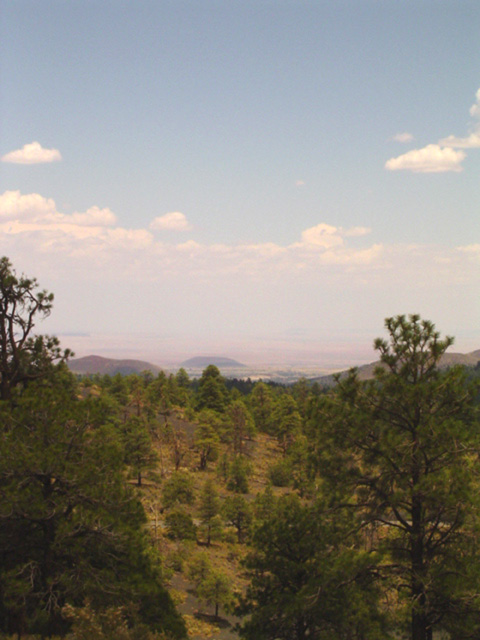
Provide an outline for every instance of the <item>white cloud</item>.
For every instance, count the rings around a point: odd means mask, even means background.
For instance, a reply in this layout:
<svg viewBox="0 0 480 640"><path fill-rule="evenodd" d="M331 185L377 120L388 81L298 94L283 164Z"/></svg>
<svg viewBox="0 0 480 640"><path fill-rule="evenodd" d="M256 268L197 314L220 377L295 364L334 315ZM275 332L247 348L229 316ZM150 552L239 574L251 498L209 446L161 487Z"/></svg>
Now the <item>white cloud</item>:
<svg viewBox="0 0 480 640"><path fill-rule="evenodd" d="M393 136L391 140L402 143L406 143L410 142L414 140L414 136L411 133L407 132L401 132L403 133L398 133Z"/></svg>
<svg viewBox="0 0 480 640"><path fill-rule="evenodd" d="M329 249L335 247L340 247L344 245L344 237L357 237L366 235L370 233L372 229L365 227L354 227L347 229L332 226L325 223L321 223L313 227L304 230L301 235L301 243L297 243L292 246L306 246L310 248L320 249L318 248Z"/></svg>
<svg viewBox="0 0 480 640"><path fill-rule="evenodd" d="M299 187L305 186L306 182L300 179L298 179L299 180L296 180L295 184L298 188Z"/></svg>
<svg viewBox="0 0 480 640"><path fill-rule="evenodd" d="M391 171L404 170L421 173L458 172L462 171L461 163L467 155L463 152L446 147L441 147L435 144L430 144L425 147L420 149L415 149L397 157L389 159L385 164L385 168Z"/></svg>
<svg viewBox="0 0 480 640"><path fill-rule="evenodd" d="M49 198L48 199L38 194L34 194L22 195L20 190L14 191L5 191L0 197L0 222L7 220L27 218L32 218L40 216L47 216L56 212L55 201Z"/></svg>
<svg viewBox="0 0 480 640"><path fill-rule="evenodd" d="M59 161L63 158L62 157L59 150L55 149L44 149L39 142L35 141L29 144L26 144L20 149L12 151L4 155L1 159L3 162L19 164L30 164L49 163Z"/></svg>
<svg viewBox="0 0 480 640"><path fill-rule="evenodd" d="M188 222L185 215L180 212L171 212L155 218L149 225L150 229L155 230L163 230L186 231L191 229L191 226Z"/></svg>
<svg viewBox="0 0 480 640"><path fill-rule="evenodd" d="M459 137L452 135L440 140L439 144L449 147L456 148L480 148L480 88L476 93L476 102L469 108L469 114L478 121L473 124L473 130L465 137Z"/></svg>
<svg viewBox="0 0 480 640"><path fill-rule="evenodd" d="M479 88L476 93L476 100L475 104L470 107L469 112L472 117L475 117L480 118L480 88Z"/></svg>
<svg viewBox="0 0 480 640"><path fill-rule="evenodd" d="M69 216L64 216L64 218L69 220L73 224L84 226L98 226L105 227L114 225L117 221L115 214L108 208L100 209L97 205L89 208L86 212L82 213L75 212Z"/></svg>
<svg viewBox="0 0 480 640"><path fill-rule="evenodd" d="M117 220L115 214L108 208L91 207L85 212L75 212L71 214L65 214L58 211L53 199L44 197L39 194L30 194L22 195L20 191L7 191L0 195L0 234L12 236L35 237L41 246L46 242L50 247L53 241L55 247L68 247L72 249L71 243L80 242L95 239L96 245L103 242L107 247L116 245L133 248L150 244L153 240L153 235L145 229L129 230L116 226Z"/></svg>
<svg viewBox="0 0 480 640"><path fill-rule="evenodd" d="M451 135L441 140L440 139L440 144L447 147L456 148L480 148L480 130L476 132L473 132L466 137L462 138Z"/></svg>
<svg viewBox="0 0 480 640"><path fill-rule="evenodd" d="M15 220L19 222L33 222L40 226L49 225L91 226L100 227L113 226L116 222L116 216L110 209L106 208L101 209L95 205L84 212L76 212L72 214L63 214L57 211L54 199L44 197L36 193L24 195L18 190L15 191L7 191L0 195L0 222L8 220Z"/></svg>
<svg viewBox="0 0 480 640"><path fill-rule="evenodd" d="M107 229L104 237L105 243L111 243L114 247L116 249L122 248L130 250L135 249L143 249L152 245L154 240L152 234L146 230L142 229L126 229L119 227L112 229Z"/></svg>
<svg viewBox="0 0 480 640"><path fill-rule="evenodd" d="M276 256L280 254L284 254L287 250L287 249L276 244L271 242L267 243L247 245L241 246L244 251L259 255L259 256L270 257Z"/></svg>
<svg viewBox="0 0 480 640"><path fill-rule="evenodd" d="M321 223L302 232L301 238L303 244L318 247L329 248L343 245L343 240L338 229L336 227L323 223Z"/></svg>
<svg viewBox="0 0 480 640"><path fill-rule="evenodd" d="M189 240L189 241L177 245L176 248L180 251L189 251L189 252L193 251L197 251L202 249L202 245L201 245L197 242L193 240Z"/></svg>
<svg viewBox="0 0 480 640"><path fill-rule="evenodd" d="M480 262L480 243L476 243L478 244L474 244L463 246L457 247L457 250L461 252L476 261Z"/></svg>
<svg viewBox="0 0 480 640"><path fill-rule="evenodd" d="M460 165L467 155L463 152L454 149L465 149L480 148L480 88L476 93L476 103L470 107L469 113L475 120L471 131L464 137L450 135L442 139L436 144L430 144L420 149L415 149L397 157L389 159L385 164L385 168L392 171L401 170L423 173L456 172L460 172L464 168ZM410 142L414 137L409 133L397 133L392 139L401 142Z"/></svg>

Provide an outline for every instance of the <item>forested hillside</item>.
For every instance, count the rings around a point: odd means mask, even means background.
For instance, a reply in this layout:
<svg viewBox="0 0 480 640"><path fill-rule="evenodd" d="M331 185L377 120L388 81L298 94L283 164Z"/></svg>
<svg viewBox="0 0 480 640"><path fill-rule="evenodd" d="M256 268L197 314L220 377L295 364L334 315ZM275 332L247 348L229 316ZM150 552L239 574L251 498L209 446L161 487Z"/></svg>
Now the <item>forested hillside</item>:
<svg viewBox="0 0 480 640"><path fill-rule="evenodd" d="M5 637L43 637L144 639L195 638L266 640L411 638L429 640L439 631L456 640L478 637L480 632L479 473L478 369L437 367L452 339L440 337L431 323L415 316L386 319L387 338L374 342L383 365L370 380L361 380L354 369L330 391L303 379L289 387L258 382L225 380L215 365L207 365L200 379L192 382L182 368L176 375L152 374L74 376L64 364L71 354L61 351L55 338L34 336L34 324L52 311L53 295L40 290L35 280L17 276L6 257L0 263L0 356L2 430L0 440L0 629Z"/></svg>

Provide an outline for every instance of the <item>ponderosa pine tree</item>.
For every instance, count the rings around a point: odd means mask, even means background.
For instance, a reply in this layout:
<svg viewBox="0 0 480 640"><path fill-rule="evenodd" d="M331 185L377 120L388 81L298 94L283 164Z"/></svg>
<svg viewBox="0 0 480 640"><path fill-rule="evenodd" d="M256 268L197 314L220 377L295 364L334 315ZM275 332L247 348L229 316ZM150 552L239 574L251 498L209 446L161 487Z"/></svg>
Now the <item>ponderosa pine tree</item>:
<svg viewBox="0 0 480 640"><path fill-rule="evenodd" d="M161 576L151 562L144 529L145 515L141 503L125 482L122 447L114 428L101 426L91 420L97 416L91 400L79 400L69 375L33 382L15 398L14 406L4 402L1 408L2 431L0 442L0 631L19 634L63 635L69 626L62 613L63 605L82 606L88 597L98 610L119 604L132 611L137 620L152 629L165 630L178 637L184 636L184 626L162 584Z"/></svg>
<svg viewBox="0 0 480 640"><path fill-rule="evenodd" d="M145 471L153 469L158 461L158 455L152 444L152 440L146 423L136 416L132 416L126 420L121 429L122 442L124 449L124 461L131 469L136 476L138 486L141 486L143 474Z"/></svg>
<svg viewBox="0 0 480 640"><path fill-rule="evenodd" d="M268 509L257 511L260 517L254 524L250 542L252 549L244 562L251 581L237 611L243 617L239 635L247 640L382 640L385 636L382 616L378 607L379 593L375 580L377 558L375 554L360 551L361 541L357 520L348 509L332 509L328 502L304 503L293 493L276 499L270 494L267 498Z"/></svg>
<svg viewBox="0 0 480 640"><path fill-rule="evenodd" d="M253 510L250 503L241 495L237 495L231 496L227 496L222 506L222 514L227 523L235 527L237 532L237 539L238 543L243 543L245 536L248 531L253 519Z"/></svg>
<svg viewBox="0 0 480 640"><path fill-rule="evenodd" d="M53 303L53 294L39 288L36 278L18 277L7 257L1 257L0 262L0 399L9 399L14 387L44 376L54 363L67 359L72 354L69 350L61 351L58 339L52 336L32 335L33 330L38 319L43 319L50 315Z"/></svg>
<svg viewBox="0 0 480 640"><path fill-rule="evenodd" d="M431 322L412 314L409 319L399 316L385 320L390 340L377 339L374 344L381 361L373 380L361 381L355 370L339 382L333 393L320 399L316 416L309 426L316 433L320 472L333 497L342 489L342 501L349 493L351 509L359 513L364 526L375 527L378 547L385 553L383 572L408 613L411 640L431 640L434 630L455 628L455 637L469 637L479 631L480 583L479 560L476 544L480 512L479 495L479 470L480 432L477 412L474 405L475 389L467 382L465 372L460 368L440 369L440 359L454 340L448 337L442 340Z"/></svg>
<svg viewBox="0 0 480 640"><path fill-rule="evenodd" d="M214 606L214 619L218 621L218 615L220 607L227 609L230 607L233 601L232 583L231 578L218 569L214 569L208 573L205 579L198 585L197 592L199 599Z"/></svg>
<svg viewBox="0 0 480 640"><path fill-rule="evenodd" d="M230 404L227 413L228 417L227 428L228 435L231 440L234 454L243 454L244 446L244 440L252 438L255 433L255 423L250 413L245 404L242 400L238 399Z"/></svg>
<svg viewBox="0 0 480 640"><path fill-rule="evenodd" d="M220 500L212 479L207 479L204 484L200 495L199 512L201 524L206 527L207 535L206 544L209 548L211 541L212 526L220 510Z"/></svg>
<svg viewBox="0 0 480 640"><path fill-rule="evenodd" d="M200 471L206 469L208 461L215 460L218 456L218 452L220 444L220 434L223 430L223 422L220 415L214 410L204 409L197 415L198 425L195 430L194 435L195 448L198 452L200 457L199 462Z"/></svg>
<svg viewBox="0 0 480 640"><path fill-rule="evenodd" d="M224 412L228 403L228 393L224 379L221 375L219 369L214 365L209 365L204 370L198 384L198 388L194 404L197 411L204 409L210 409L220 413Z"/></svg>
<svg viewBox="0 0 480 640"><path fill-rule="evenodd" d="M261 380L255 384L251 393L248 398L249 403L256 427L259 431L266 432L268 431L270 418L272 411L273 402L271 388Z"/></svg>

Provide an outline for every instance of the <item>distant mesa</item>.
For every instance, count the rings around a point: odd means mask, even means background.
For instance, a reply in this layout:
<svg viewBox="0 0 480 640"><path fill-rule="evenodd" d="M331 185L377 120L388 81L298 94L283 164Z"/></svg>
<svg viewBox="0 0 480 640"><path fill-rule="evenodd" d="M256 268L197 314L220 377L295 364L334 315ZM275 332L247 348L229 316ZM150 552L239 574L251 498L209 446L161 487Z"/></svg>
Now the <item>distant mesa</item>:
<svg viewBox="0 0 480 640"><path fill-rule="evenodd" d="M84 357L70 360L67 364L73 373L82 374L87 374L114 375L118 373L125 375L136 374L145 371L150 371L155 374L161 371L160 367L144 361L131 359L112 359L94 355Z"/></svg>
<svg viewBox="0 0 480 640"><path fill-rule="evenodd" d="M181 367L194 369L203 368L213 364L219 368L243 368L247 366L231 358L215 356L197 356L184 361L180 365Z"/></svg>

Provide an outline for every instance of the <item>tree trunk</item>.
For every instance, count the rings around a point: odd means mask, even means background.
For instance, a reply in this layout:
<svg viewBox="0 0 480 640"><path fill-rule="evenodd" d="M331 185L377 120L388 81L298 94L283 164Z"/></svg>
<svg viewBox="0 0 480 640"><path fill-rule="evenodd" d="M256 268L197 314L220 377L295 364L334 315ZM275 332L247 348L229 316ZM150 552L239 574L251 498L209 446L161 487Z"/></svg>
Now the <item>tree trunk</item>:
<svg viewBox="0 0 480 640"><path fill-rule="evenodd" d="M410 543L411 567L411 595L412 603L411 626L411 640L428 640L427 627L428 627L426 606L425 585L425 576L422 517L422 508L421 501L418 497L414 496L412 500L412 513Z"/></svg>
<svg viewBox="0 0 480 640"><path fill-rule="evenodd" d="M11 390L9 382L6 376L2 375L2 379L0 385L0 399L3 400L9 400L11 396Z"/></svg>

